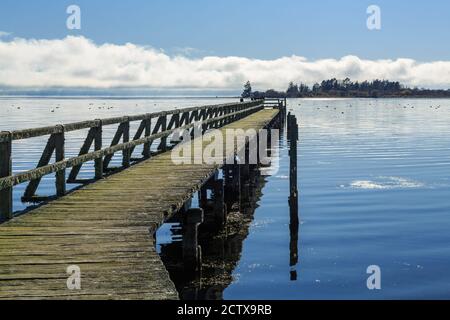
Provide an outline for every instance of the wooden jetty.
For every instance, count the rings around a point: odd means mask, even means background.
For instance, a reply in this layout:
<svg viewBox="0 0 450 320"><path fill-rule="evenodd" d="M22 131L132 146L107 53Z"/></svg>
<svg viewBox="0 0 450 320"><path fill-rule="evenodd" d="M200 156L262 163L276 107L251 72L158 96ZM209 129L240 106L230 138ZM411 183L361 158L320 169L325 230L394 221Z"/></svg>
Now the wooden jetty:
<svg viewBox="0 0 450 320"><path fill-rule="evenodd" d="M192 130L199 125L204 133L209 129L253 129L257 130L269 127L285 114L285 101L258 101L183 109L140 115L89 121L42 128L0 133L0 217L4 221L0 226L0 299L178 299L178 294L156 250L155 233L159 226L181 210L185 217L186 239L195 238L198 225L203 221L203 209L185 210L185 204L195 192L207 187L214 181L217 188L234 193L233 184L235 180L227 176L222 181L215 178L222 165L194 164L173 165L171 149L176 145L171 139L176 130ZM36 169L13 175L11 161L12 141L47 135L50 137ZM88 136L77 157L65 159L65 132L89 129ZM40 203L37 208L21 215L14 215L12 195L14 186L28 182L22 201ZM35 194L41 179L48 174L55 174L56 196L41 196ZM95 175L92 180L77 180L82 164L95 161ZM102 146L102 128L112 125L119 125L110 147ZM71 275L68 270L72 265L80 269L81 288L69 289L68 282ZM186 243L186 259L198 258L196 239L191 239L193 244ZM113 155L122 152L122 168L108 168ZM130 139L130 124L133 120L141 122L133 139ZM67 183L86 183L83 187L69 192L65 191ZM138 146L143 146L142 157L134 158L133 153ZM200 149L208 145L201 138ZM54 153L56 162L50 163ZM222 201L227 197L222 193ZM235 155L225 154L227 158Z"/></svg>

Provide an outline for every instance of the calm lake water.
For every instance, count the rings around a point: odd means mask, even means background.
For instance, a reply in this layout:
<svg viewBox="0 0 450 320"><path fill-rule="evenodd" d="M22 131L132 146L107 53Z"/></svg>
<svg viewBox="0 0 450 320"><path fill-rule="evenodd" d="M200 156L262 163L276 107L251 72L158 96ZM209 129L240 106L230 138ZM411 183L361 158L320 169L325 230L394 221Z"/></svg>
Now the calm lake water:
<svg viewBox="0 0 450 320"><path fill-rule="evenodd" d="M223 299L329 299L450 298L450 217L450 100L356 99L294 99L288 101L288 109L296 115L300 124L299 159L299 208L300 222L298 248L298 264L290 267L291 241L288 200L289 186L288 152L285 139L280 144L281 168L277 174L265 178L258 189L257 206L245 234L233 248L233 264L229 271L229 284L219 289ZM150 112L158 110L235 101L226 99L36 99L0 98L0 130L10 130L105 117ZM14 172L31 169L36 165L45 143L45 139L33 139L14 143ZM367 275L366 270L369 265L378 265L381 269L381 290L369 291L366 285ZM86 132L77 132L68 137L69 147L67 156L77 155ZM53 177L43 180L40 195L53 192ZM162 247L172 238L167 229L163 228L158 236ZM25 207L19 201L22 185L14 193L16 210ZM92 175L92 166L87 166L82 173L85 177ZM114 132L112 127L107 133L111 138Z"/></svg>

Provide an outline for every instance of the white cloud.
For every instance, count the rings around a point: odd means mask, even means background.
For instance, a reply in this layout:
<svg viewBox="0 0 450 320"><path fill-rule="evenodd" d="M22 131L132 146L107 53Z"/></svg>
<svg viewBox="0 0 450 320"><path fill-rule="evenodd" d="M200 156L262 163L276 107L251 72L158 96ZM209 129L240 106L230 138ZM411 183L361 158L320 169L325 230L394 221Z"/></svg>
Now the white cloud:
<svg viewBox="0 0 450 320"><path fill-rule="evenodd" d="M132 44L119 45L109 44L98 45L86 38L70 36L64 39L48 40L40 40L16 38L10 41L0 41L0 86L24 88L29 87L37 87L42 88L59 87L108 88L116 87L143 88L239 89L248 78L256 88L265 89L269 88L284 89L289 81L312 83L333 77L340 78L349 77L354 80L369 80L377 78L396 80L411 86L438 87L450 87L450 61L436 61L424 63L409 59L383 60L366 60L353 56L347 56L340 59L327 59L311 61L299 56L284 57L272 60L264 60L239 57L225 57L209 56L202 58L191 58L184 56L170 56L162 51Z"/></svg>
<svg viewBox="0 0 450 320"><path fill-rule="evenodd" d="M0 38L3 37L5 37L11 35L11 33L3 31L0 31Z"/></svg>

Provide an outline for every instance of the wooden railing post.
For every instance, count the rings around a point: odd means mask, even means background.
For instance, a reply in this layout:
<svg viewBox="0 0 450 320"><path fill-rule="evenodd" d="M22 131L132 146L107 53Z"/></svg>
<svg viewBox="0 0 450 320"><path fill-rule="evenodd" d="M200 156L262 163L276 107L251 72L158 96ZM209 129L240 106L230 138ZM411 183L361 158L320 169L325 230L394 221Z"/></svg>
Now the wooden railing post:
<svg viewBox="0 0 450 320"><path fill-rule="evenodd" d="M65 133L64 126L60 125L59 128L59 133L55 134L54 138L55 148L55 161L58 162L65 160ZM66 192L66 171L67 170L63 169L56 172L56 190L57 196L64 196Z"/></svg>
<svg viewBox="0 0 450 320"><path fill-rule="evenodd" d="M129 118L125 123L124 121L123 134L123 143L126 143L130 141L130 123ZM131 155L131 151L130 149L126 149L124 150L123 151L123 155L122 166L126 168L130 166Z"/></svg>
<svg viewBox="0 0 450 320"><path fill-rule="evenodd" d="M2 132L5 136L5 140L0 143L0 178L7 177L12 175L12 136L11 132ZM13 212L13 196L12 198L13 191L12 187L0 190L0 221L8 220L12 218Z"/></svg>
<svg viewBox="0 0 450 320"><path fill-rule="evenodd" d="M100 120L97 120L97 127L95 128L94 147L94 151L98 151L102 149L102 134L103 130L102 126L102 120L98 119ZM104 170L103 167L103 158L99 158L95 160L95 179L102 179Z"/></svg>
<svg viewBox="0 0 450 320"><path fill-rule="evenodd" d="M228 105L228 107L226 107L225 114L227 114L227 115L231 113L231 109ZM224 122L224 125L226 125L230 123L230 119L231 118L227 117Z"/></svg>
<svg viewBox="0 0 450 320"><path fill-rule="evenodd" d="M145 120L145 130L144 134L146 138L147 137L151 135L151 117L149 114ZM143 149L143 157L147 159L151 157L151 144L152 143L148 142L144 144Z"/></svg>
<svg viewBox="0 0 450 320"><path fill-rule="evenodd" d="M158 148L158 150L162 151L166 151L167 149L167 137L163 137L162 139L161 137L161 142ZM161 132L163 132L167 130L167 115L163 115L165 116L161 116Z"/></svg>
<svg viewBox="0 0 450 320"><path fill-rule="evenodd" d="M230 104L222 106L216 106L193 108L140 115L131 117L120 117L101 120L89 121L49 127L21 130L10 133L1 133L0 138L0 178L10 177L4 180L7 186L12 186L19 183L29 182L22 198L23 202L38 202L47 201L50 197L36 195L40 182L45 175L56 173L56 179L55 183L57 196L62 196L66 194L66 184L90 182L87 180L76 180L77 176L83 164L89 161L95 161L95 179L103 179L103 174L108 171L108 165L116 152L123 152L122 167L130 167L132 159L132 152L135 147L127 148L126 144L130 141L130 122L141 120L139 128L132 141L140 140L136 145L144 145L144 158L150 157L152 141L140 138L144 132L146 137L151 137L155 134L155 140L160 139L159 151L167 151L167 140L173 132L174 128L180 127L184 124L192 124L188 128L194 132L194 125L190 122L203 120L205 123L196 123L196 127L203 127L203 129L216 128L223 124L232 122L258 110L255 103L249 104ZM11 161L11 139L17 140L50 135L50 136L37 165L35 169L12 176ZM91 128L77 158L65 159L65 133L73 131ZM12 217L12 187L0 190L0 218ZM102 126L120 123L111 143L111 148L102 148ZM102 151L103 158L97 153L88 151L95 142L95 151ZM159 117L154 128L151 128L151 121L153 117ZM55 150L56 163L49 164L53 156ZM66 180L66 168L71 168L67 182ZM168 125L168 115L172 116ZM124 144L118 145L122 138ZM214 119L225 115L223 119Z"/></svg>

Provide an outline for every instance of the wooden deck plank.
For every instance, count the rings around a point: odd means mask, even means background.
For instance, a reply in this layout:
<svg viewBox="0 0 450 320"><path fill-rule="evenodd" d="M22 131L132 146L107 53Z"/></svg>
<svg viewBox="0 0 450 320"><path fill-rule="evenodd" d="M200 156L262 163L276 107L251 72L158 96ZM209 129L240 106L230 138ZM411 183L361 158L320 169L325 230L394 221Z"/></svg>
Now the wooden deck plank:
<svg viewBox="0 0 450 320"><path fill-rule="evenodd" d="M169 151L78 190L5 223L0 226L0 299L177 299L178 295L156 250L154 240L150 231L155 230L174 212L180 208L218 167L214 165L173 165ZM264 109L220 129L259 129L265 127L279 112L273 109ZM81 269L81 290L71 291L67 289L66 282L67 278L66 269L70 265L78 265Z"/></svg>

